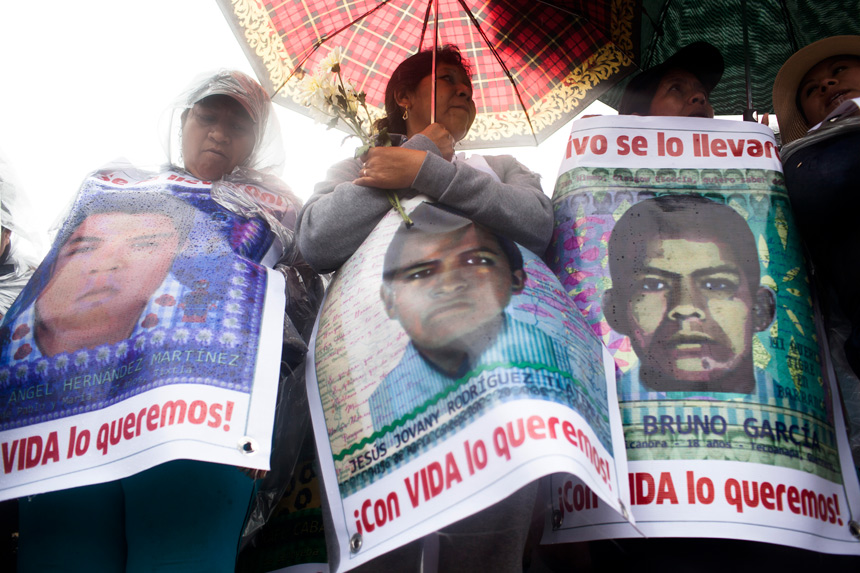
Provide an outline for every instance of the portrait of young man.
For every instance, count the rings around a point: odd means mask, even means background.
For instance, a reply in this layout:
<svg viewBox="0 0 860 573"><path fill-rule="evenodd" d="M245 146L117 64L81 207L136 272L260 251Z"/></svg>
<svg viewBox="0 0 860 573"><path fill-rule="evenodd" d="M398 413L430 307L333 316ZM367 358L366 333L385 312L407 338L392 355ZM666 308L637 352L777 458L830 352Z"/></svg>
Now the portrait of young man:
<svg viewBox="0 0 860 573"><path fill-rule="evenodd" d="M130 193L102 194L83 202L73 215L74 219L65 228L65 235L33 304L23 310L11 326L11 344L4 350L5 358L16 360L55 355L115 343L128 338L139 328L153 326L162 318L153 306L162 294L175 301L185 289L170 271L176 256L182 249L194 220L195 209L179 199L161 193ZM174 305L164 305L171 312Z"/></svg>
<svg viewBox="0 0 860 573"><path fill-rule="evenodd" d="M403 416L452 386L483 364L516 363L528 356L557 364L567 359L563 347L538 328L515 320L506 310L513 296L523 292L526 278L521 252L515 244L456 214L430 204L421 204L410 215L414 223L410 228L402 223L386 251L380 295L389 318L397 320L411 340L397 365L374 390L369 402L374 429L378 430Z"/></svg>
<svg viewBox="0 0 860 573"><path fill-rule="evenodd" d="M604 293L604 314L612 329L629 338L640 364L624 374L619 382L620 399L650 392L729 392L751 394L762 375L753 364L753 335L768 328L775 317L775 298L773 292L760 284L759 259L754 236L745 220L730 207L699 196L685 195L665 195L639 202L624 213L614 227L608 244L609 266L612 287Z"/></svg>

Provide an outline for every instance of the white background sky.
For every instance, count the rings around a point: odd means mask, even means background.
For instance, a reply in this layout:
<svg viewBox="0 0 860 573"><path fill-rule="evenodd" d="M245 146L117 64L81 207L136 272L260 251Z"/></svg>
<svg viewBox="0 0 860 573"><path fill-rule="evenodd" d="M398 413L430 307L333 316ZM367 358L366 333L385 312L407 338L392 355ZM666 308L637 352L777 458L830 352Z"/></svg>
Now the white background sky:
<svg viewBox="0 0 860 573"><path fill-rule="evenodd" d="M197 76L221 68L239 69L253 76L253 70L215 0L43 0L39 2L4 2L0 8L0 54L3 94L0 98L0 152L13 170L19 187L29 196L35 212L34 226L46 230L66 207L86 174L123 156L140 167L156 167L165 161L158 125L161 115ZM326 167L352 154L355 145L349 141L341 147L344 133L330 130L276 104L287 155L282 178L304 199L311 195L314 183L324 178ZM550 195L569 130L568 125L538 147L489 150L491 154L510 153L543 176L544 191ZM601 110L589 113L615 113L604 105Z"/></svg>

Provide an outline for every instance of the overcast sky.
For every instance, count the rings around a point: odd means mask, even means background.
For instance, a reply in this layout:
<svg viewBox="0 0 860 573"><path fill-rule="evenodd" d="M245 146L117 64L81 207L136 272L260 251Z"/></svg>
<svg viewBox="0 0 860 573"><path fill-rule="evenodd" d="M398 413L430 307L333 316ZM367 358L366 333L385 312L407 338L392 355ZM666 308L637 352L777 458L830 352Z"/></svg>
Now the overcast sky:
<svg viewBox="0 0 860 573"><path fill-rule="evenodd" d="M39 2L4 2L0 8L0 49L5 91L0 108L0 152L14 171L19 184L37 209L35 225L46 229L69 203L85 175L122 156L141 167L156 167L165 161L158 128L159 117L197 75L220 68L233 68L255 75L215 0L148 0L136 2L124 0L43 0ZM303 198L310 196L315 182L322 179L329 164L353 154L354 143L341 144L345 134L330 130L276 104L288 157L282 177ZM510 153L543 176L544 191L550 195L569 129L564 127L540 147L487 151L492 154Z"/></svg>

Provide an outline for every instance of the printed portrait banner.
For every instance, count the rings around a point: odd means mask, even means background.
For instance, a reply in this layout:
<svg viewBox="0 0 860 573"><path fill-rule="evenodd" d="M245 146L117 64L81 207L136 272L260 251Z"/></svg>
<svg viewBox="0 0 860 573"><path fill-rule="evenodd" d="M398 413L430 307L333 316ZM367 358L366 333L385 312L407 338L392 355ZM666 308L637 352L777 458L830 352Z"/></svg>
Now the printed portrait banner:
<svg viewBox="0 0 860 573"><path fill-rule="evenodd" d="M273 248L273 238L262 221L238 215L210 199L210 184L170 172L154 174L131 170L95 173L85 181L51 251L0 324L0 443L3 477L0 481L0 500L119 479L173 459L192 459L268 470L279 373L284 304L284 279L280 274L257 264Z"/></svg>
<svg viewBox="0 0 860 573"><path fill-rule="evenodd" d="M525 485L553 472L576 474L609 506L621 512L627 498L624 462L617 457L614 444L622 444L614 386L612 360L575 309L552 272L531 253L450 211L416 199L406 202L414 225L408 228L396 212L390 212L340 271L328 289L309 353L308 390L326 492L341 555L328 557L335 570L347 570L495 504Z"/></svg>
<svg viewBox="0 0 860 573"><path fill-rule="evenodd" d="M823 370L812 296L771 130L753 123L691 118L644 118L627 116L586 119L574 124L554 193L555 233L549 256L551 266L591 327L613 355L618 373L618 394L628 458L632 508L637 531L613 516L576 480L555 479L548 494L556 511L544 539L551 542L632 536L723 537L779 543L833 553L860 553L860 543L850 531L860 507L860 494L850 457L838 396Z"/></svg>

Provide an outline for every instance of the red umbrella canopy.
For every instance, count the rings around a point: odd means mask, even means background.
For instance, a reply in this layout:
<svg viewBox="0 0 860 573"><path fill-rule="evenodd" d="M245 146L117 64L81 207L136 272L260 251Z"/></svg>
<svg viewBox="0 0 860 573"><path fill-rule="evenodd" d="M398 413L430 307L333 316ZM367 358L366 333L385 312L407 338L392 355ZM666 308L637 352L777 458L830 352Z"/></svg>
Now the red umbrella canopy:
<svg viewBox="0 0 860 573"><path fill-rule="evenodd" d="M294 99L302 75L315 72L317 64L337 46L343 50L342 75L365 93L372 114L383 115L385 85L396 66L410 55L434 45L434 12L438 10L438 45L455 44L471 64L477 117L467 137L461 143L462 148L537 145L619 80L636 69L639 22L638 0L598 1L438 0L438 9L429 0L218 0L236 35L244 47L262 84L274 95L273 100L307 115L308 109Z"/></svg>

